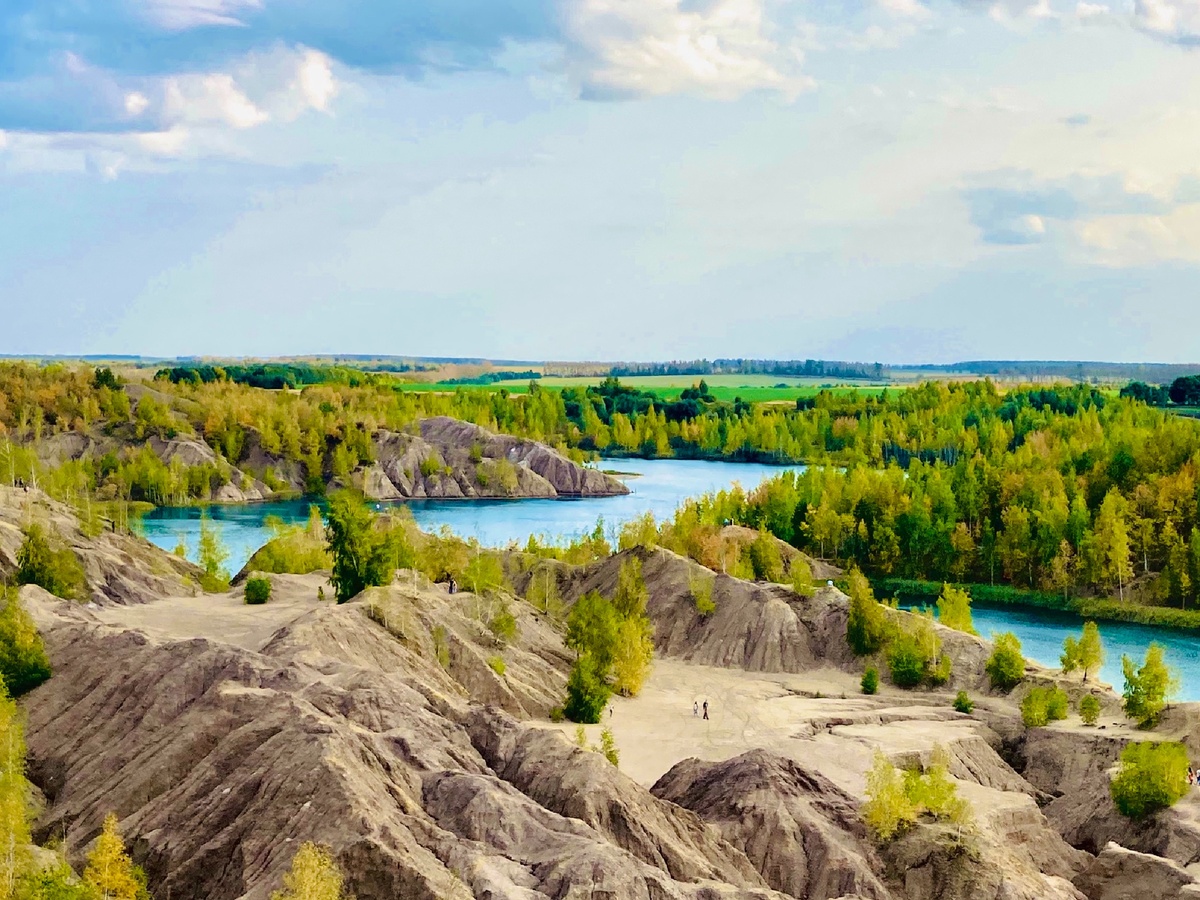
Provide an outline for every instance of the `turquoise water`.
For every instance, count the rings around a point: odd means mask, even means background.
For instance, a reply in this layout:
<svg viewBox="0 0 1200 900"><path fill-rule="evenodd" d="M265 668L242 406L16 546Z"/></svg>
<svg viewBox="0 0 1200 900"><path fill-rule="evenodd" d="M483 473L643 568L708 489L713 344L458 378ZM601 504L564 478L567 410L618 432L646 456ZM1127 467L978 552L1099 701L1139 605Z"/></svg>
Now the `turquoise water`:
<svg viewBox="0 0 1200 900"><path fill-rule="evenodd" d="M486 546L503 546L513 540L524 543L531 534L553 539L570 539L592 530L602 517L606 531L615 536L621 524L650 511L658 518L669 517L685 499L740 483L747 490L785 470L779 467L755 464L676 460L607 460L603 468L637 475L624 480L633 493L615 497L562 500L525 500L503 501L426 500L406 502L421 529L432 531L447 526L457 535L478 540ZM183 540L190 558L196 559L201 511L212 517L230 554L228 569L236 573L268 537L263 521L269 514L297 524L308 520L310 500L229 506L157 508L142 518L144 537L159 546L171 551Z"/></svg>
<svg viewBox="0 0 1200 900"><path fill-rule="evenodd" d="M1100 673L1100 680L1111 685L1120 693L1124 684L1121 663L1121 654L1126 654L1140 663L1151 641L1163 644L1168 663L1180 674L1179 700L1200 700L1200 640L1194 633L1157 627L1113 622L1097 622L1107 657ZM973 609L974 626L981 636L989 639L996 633L1011 631L1021 641L1023 653L1029 659L1050 667L1058 667L1064 638L1070 635L1079 636L1084 620L1073 614L1031 608L975 605Z"/></svg>
<svg viewBox="0 0 1200 900"><path fill-rule="evenodd" d="M684 499L739 483L747 489L782 471L777 467L749 464L673 460L606 460L605 467L638 474L626 482L633 492L627 496L574 500L468 501L413 501L408 504L421 528L434 531L445 525L458 535L477 538L483 545L502 546L513 540L523 543L531 533L548 538L571 538L592 530L601 517L610 536L614 536L621 524L648 511L658 518L669 517ZM1200 639L1188 632L1122 623L1100 623L1107 656L1100 678L1120 690L1123 683L1120 661L1123 652L1140 660L1151 640L1164 644L1168 660L1181 674L1180 700L1200 700ZM1021 641L1026 656L1046 666L1057 666L1064 637L1080 632L1082 620L1071 614L1024 608L976 606L974 614L976 628L985 638L1002 631L1013 631ZM236 572L266 539L265 516L272 515L300 524L308 519L308 500L235 506L214 506L206 508L230 551L229 569ZM144 536L169 551L182 540L195 559L201 507L159 508L143 517Z"/></svg>

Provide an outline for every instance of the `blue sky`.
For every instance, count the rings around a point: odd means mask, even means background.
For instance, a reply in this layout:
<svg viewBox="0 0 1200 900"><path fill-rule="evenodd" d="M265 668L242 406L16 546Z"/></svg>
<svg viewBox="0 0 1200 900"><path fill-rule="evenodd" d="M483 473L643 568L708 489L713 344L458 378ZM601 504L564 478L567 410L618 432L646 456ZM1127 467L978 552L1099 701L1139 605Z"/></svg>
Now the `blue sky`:
<svg viewBox="0 0 1200 900"><path fill-rule="evenodd" d="M996 0L851 0L438 0L8 0L0 5L0 352L267 355L340 352L548 359L656 359L707 356L818 357L901 363L986 358L1200 361L1200 153L1200 0Z"/></svg>

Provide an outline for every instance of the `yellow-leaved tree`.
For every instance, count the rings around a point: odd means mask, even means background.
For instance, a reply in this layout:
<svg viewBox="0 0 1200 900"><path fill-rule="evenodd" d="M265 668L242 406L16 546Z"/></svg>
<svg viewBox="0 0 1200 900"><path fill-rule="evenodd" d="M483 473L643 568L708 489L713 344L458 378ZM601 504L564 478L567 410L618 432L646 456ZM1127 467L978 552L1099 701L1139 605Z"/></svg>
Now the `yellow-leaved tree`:
<svg viewBox="0 0 1200 900"><path fill-rule="evenodd" d="M8 900L14 896L18 877L25 865L31 841L27 816L27 789L25 777L25 745L23 729L17 704L7 696L0 681L0 899Z"/></svg>
<svg viewBox="0 0 1200 900"><path fill-rule="evenodd" d="M144 877L127 854L124 843L118 828L118 821L115 814L111 813L105 817L101 833L89 857L83 877L84 882L92 887L101 900L148 900L149 896L144 883Z"/></svg>
<svg viewBox="0 0 1200 900"><path fill-rule="evenodd" d="M328 849L306 841L299 849L294 857L291 870L284 876L284 888L272 894L271 900L345 900L346 896L343 892L343 875Z"/></svg>

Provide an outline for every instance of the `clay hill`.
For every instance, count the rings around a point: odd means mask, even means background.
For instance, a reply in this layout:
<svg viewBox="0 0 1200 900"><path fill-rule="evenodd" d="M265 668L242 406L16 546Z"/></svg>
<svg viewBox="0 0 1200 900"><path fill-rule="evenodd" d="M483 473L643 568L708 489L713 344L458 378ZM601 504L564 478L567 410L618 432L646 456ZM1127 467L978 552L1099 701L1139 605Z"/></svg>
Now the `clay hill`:
<svg viewBox="0 0 1200 900"><path fill-rule="evenodd" d="M630 493L624 483L596 469L580 466L555 449L534 441L495 434L475 425L444 416L423 419L407 432L377 431L372 437L374 462L338 478L325 471L322 478L328 488L355 486L373 500L428 498L540 498L608 496ZM184 467L219 466L225 461L201 438L148 438L142 442L122 441L100 430L94 434L71 432L50 436L36 446L40 459L53 467L68 460L97 459L126 447L147 446L167 464L175 462ZM278 492L299 493L306 490L306 473L301 463L264 450L257 433L251 430L237 460L229 467L228 476L212 493L213 501L233 503L263 500ZM131 385L128 392L136 398L150 391L143 386Z"/></svg>
<svg viewBox="0 0 1200 900"><path fill-rule="evenodd" d="M204 596L164 589L151 599L93 590L94 606L61 601L32 586L21 591L45 638L56 674L26 698L31 778L46 800L36 837L62 837L78 861L109 810L116 812L156 895L181 900L267 900L301 841L317 840L332 848L358 900L405 898L759 898L907 900L1061 900L1198 896L1191 869L1200 853L1200 800L1190 797L1143 827L1119 819L1106 796L1107 772L1124 742L1144 736L1121 725L1111 697L1099 728L1082 728L1077 719L1030 731L1022 727L1013 696L989 695L980 673L986 642L938 629L955 656L955 682L977 693L976 714L955 713L948 692L857 691L860 668L845 647L846 598L828 585L806 600L783 588L714 575L715 613L701 618L687 592L697 566L663 550L641 551L658 651L653 674L639 698L615 700L607 718L620 751L620 767L573 743L574 726L548 721L562 697L570 658L558 625L518 599L452 594L409 571L341 606L316 599L325 576L275 576L271 602L247 607L238 591ZM927 763L936 744L947 748L959 792L973 804L975 823L965 832L924 823L885 847L870 839L858 814L867 770L876 749L905 765ZM153 566L171 567L154 548L80 537L81 551L97 555L88 577L102 578L115 557L149 586ZM586 567L554 567L567 603L588 589L612 589L620 557ZM499 602L508 602L518 622L517 637L501 645L484 624ZM1193 707L1176 708L1162 733L1192 741ZM63 508L32 495L24 515L70 516ZM711 718L694 716L692 704L708 700ZM1031 666L1032 679L1062 677ZM528 560L513 554L511 568L528 569Z"/></svg>

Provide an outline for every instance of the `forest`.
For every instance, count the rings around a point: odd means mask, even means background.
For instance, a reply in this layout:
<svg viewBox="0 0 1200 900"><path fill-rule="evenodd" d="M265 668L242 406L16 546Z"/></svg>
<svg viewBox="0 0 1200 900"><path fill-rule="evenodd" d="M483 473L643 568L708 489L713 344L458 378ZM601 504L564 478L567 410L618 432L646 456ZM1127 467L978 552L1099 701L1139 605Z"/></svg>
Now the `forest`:
<svg viewBox="0 0 1200 900"><path fill-rule="evenodd" d="M369 384L321 383L293 391L266 391L223 379L119 383L108 371L5 363L0 366L0 463L7 481L36 466L31 449L52 436L76 431L120 437L121 448L41 473L59 491L159 502L164 498L205 497L253 447L303 466L312 475L345 474L373 457L372 434L380 428L402 430L423 416L450 415L499 431L550 443L577 459L606 455L673 456L810 463L807 472L782 475L747 494L733 492L697 501L697 522L736 522L762 529L817 556L857 566L875 577L1001 585L1064 597L1108 596L1187 609L1200 599L1200 525L1197 514L1200 424L1129 397L1116 397L1082 385L1000 391L992 382L942 383L856 395L825 393L796 406L718 402L701 382L673 404L658 404L653 393L629 388L613 377L589 388L545 389L534 382L526 395L465 389L444 393L411 392L382 375ZM190 468L162 462L146 441L180 436L200 438L217 452L217 464ZM322 478L309 478L313 493L322 490Z"/></svg>

